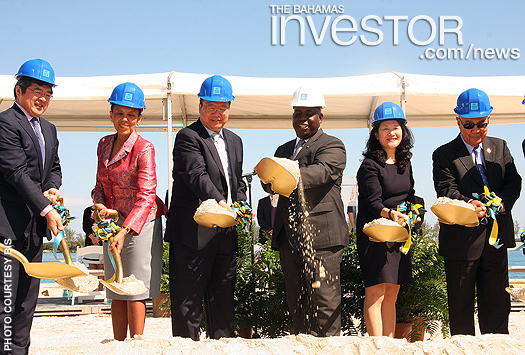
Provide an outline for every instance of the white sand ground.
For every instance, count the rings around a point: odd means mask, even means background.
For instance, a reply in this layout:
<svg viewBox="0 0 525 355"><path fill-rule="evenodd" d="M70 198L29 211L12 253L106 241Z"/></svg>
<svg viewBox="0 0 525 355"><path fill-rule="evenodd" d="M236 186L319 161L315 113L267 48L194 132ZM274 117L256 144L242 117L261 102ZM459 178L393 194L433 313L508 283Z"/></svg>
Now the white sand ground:
<svg viewBox="0 0 525 355"><path fill-rule="evenodd" d="M444 339L437 338L415 343L408 343L404 340L392 339L381 337L343 337L317 338L305 335L284 337L277 339L260 339L250 340L237 338L233 339L207 340L196 342L186 339L171 337L171 326L169 318L147 318L144 336L137 339L128 339L122 343L112 339L111 317L107 315L93 315L62 317L38 317L34 319L32 331L32 344L29 353L35 355L76 354L131 354L135 355L168 354L182 354L186 355L199 354L295 354L427 354L431 355L444 354L467 354L471 355L486 354L494 355L499 354L525 354L525 312L512 312L510 318L510 335L456 336Z"/></svg>

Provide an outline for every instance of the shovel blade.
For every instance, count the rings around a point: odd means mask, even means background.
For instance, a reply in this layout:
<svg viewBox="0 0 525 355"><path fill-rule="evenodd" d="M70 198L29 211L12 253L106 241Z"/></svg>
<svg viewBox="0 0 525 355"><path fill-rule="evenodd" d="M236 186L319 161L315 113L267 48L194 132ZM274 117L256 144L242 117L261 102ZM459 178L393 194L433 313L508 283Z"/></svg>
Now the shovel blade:
<svg viewBox="0 0 525 355"><path fill-rule="evenodd" d="M106 288L115 293L120 295L131 296L142 294L148 290L146 287L142 288L138 288L132 292L128 292L123 289L126 287L119 287L119 283L114 282L110 283L104 280L99 280L101 284L103 284Z"/></svg>
<svg viewBox="0 0 525 355"><path fill-rule="evenodd" d="M51 280L66 278L81 276L86 276L86 274L79 269L73 266L65 264L53 262L49 262L45 263L24 263L23 265L27 274L33 277L41 279L53 279Z"/></svg>

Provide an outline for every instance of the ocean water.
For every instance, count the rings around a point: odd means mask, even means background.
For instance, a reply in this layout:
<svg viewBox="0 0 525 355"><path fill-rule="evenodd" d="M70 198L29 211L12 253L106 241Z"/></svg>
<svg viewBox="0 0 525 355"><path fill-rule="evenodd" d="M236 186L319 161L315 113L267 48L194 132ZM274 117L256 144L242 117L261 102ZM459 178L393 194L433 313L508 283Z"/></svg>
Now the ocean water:
<svg viewBox="0 0 525 355"><path fill-rule="evenodd" d="M55 258L54 254L52 253L43 253L43 256L42 261L45 262L58 262ZM55 282L53 280L41 279L40 283L51 283ZM57 257L60 261L63 260L63 254L61 253L57 253ZM72 262L76 260L76 253L71 253Z"/></svg>
<svg viewBox="0 0 525 355"><path fill-rule="evenodd" d="M525 266L525 254L524 256L523 251L524 249L521 250L512 250L508 251L508 265L511 266ZM525 273L509 273L509 279L525 279Z"/></svg>

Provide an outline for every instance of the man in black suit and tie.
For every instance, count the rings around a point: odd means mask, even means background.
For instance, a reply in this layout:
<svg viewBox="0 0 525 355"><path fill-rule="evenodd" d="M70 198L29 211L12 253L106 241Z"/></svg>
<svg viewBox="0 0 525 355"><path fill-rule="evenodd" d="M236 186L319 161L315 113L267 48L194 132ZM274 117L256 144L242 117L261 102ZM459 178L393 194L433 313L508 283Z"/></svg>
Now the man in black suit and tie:
<svg viewBox="0 0 525 355"><path fill-rule="evenodd" d="M278 198L279 195L270 193L269 195L259 200L257 210L257 220L260 228L259 231L259 243L263 244L266 243L267 239L264 233L265 231L272 235L273 226Z"/></svg>
<svg viewBox="0 0 525 355"><path fill-rule="evenodd" d="M344 246L348 244L349 230L345 219L344 206L341 197L341 184L346 161L345 145L337 138L324 133L320 126L323 119L322 108L326 107L323 95L315 89L299 88L293 95L291 106L293 107L292 125L298 137L277 148L275 157L290 158L298 161L306 205L306 222L301 216L299 197L297 189L289 197L279 196L272 237L272 248L279 250L282 269L285 277L287 300L292 318L293 334L306 333L318 336L326 336L339 335L341 327L341 301L340 268ZM302 249L306 238L311 238L313 250L313 266Z"/></svg>
<svg viewBox="0 0 525 355"><path fill-rule="evenodd" d="M231 102L234 98L230 83L223 77L216 75L204 80L200 91L199 120L177 133L174 149L173 188L165 235L165 240L170 242L170 281L172 328L173 336L188 337L199 341L203 298L205 306L208 334L211 339L234 336L233 322L234 312L234 289L236 278L236 265L237 233L235 227L225 228L210 228L199 225L194 221L193 216L200 203L208 199L214 199L223 207L229 209L232 202L246 200L246 186L242 179L243 148L241 138L229 130L223 128L228 119Z"/></svg>
<svg viewBox="0 0 525 355"><path fill-rule="evenodd" d="M493 219L488 218L488 224L481 223L476 227L467 227L440 223L439 242L440 253L445 259L450 325L451 335L464 334L475 335L474 316L476 289L477 295L479 326L481 333L499 333L508 334L508 318L510 310L510 299L504 288L508 286L508 270L507 249L515 246L513 222L511 210L521 191L521 178L516 169L513 158L504 140L487 136L488 126L492 109L488 96L483 91L476 89L470 89L459 95L455 111L457 115L456 120L461 133L455 139L435 150L433 154L433 174L434 184L438 197L444 196L468 202L479 208L478 217L484 217L487 207L472 194L482 194L485 186L503 200L495 217L500 231L491 240L490 235L494 225Z"/></svg>
<svg viewBox="0 0 525 355"><path fill-rule="evenodd" d="M61 184L61 170L58 155L58 140L55 126L41 117L48 107L52 96L54 84L54 72L49 63L41 59L35 59L24 62L16 76L17 82L14 89L15 102L13 106L0 114L0 242L6 246L6 253L0 253L0 266L2 270L0 278L0 292L2 301L0 307L0 336L2 351L7 354L27 354L30 344L30 331L38 297L40 280L26 274L23 266L9 255L9 249L13 248L23 253L30 262L41 262L43 241L47 229L51 230L55 236L63 228L59 214L52 207L60 196L58 189Z"/></svg>

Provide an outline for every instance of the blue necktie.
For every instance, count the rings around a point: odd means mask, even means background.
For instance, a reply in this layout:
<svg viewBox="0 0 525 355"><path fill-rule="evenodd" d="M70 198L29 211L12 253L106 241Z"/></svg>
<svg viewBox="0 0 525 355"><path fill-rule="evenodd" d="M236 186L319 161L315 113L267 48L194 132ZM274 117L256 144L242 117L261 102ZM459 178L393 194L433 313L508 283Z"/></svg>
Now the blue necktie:
<svg viewBox="0 0 525 355"><path fill-rule="evenodd" d="M488 181L487 172L483 164L481 157L481 147L478 145L479 146L475 148L475 155L476 159L475 163L478 170L482 178L483 182L485 186L490 189L490 186Z"/></svg>
<svg viewBox="0 0 525 355"><path fill-rule="evenodd" d="M31 120L31 123L40 146L43 166L44 166L45 160L45 147L43 138L40 129L40 124L38 118L33 117Z"/></svg>

